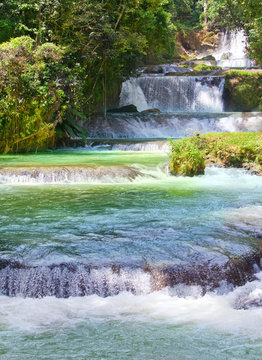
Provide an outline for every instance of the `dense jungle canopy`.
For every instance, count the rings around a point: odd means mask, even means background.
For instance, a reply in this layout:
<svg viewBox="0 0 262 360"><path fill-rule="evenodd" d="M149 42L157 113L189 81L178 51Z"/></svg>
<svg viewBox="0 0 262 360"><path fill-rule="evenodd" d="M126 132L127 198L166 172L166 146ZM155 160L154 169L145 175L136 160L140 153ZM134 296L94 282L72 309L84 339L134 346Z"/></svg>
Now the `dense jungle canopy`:
<svg viewBox="0 0 262 360"><path fill-rule="evenodd" d="M259 0L166 0L84 0L80 1L64 0L0 0L0 152L14 152L29 151L48 146L52 146L65 132L71 136L75 135L86 136L81 128L75 123L74 119L87 116L100 108L106 109L108 98L113 97L122 81L127 78L141 65L175 61L179 56L178 36L200 31L218 31L222 29L244 29L250 42L249 53L258 63L262 61L262 8Z"/></svg>

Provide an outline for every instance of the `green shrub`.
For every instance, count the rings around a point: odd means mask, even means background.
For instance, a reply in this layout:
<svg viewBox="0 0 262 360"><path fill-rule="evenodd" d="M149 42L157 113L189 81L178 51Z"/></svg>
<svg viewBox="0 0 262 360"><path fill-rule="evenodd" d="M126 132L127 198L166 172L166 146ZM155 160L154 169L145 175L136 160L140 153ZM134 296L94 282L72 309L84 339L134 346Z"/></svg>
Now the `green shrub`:
<svg viewBox="0 0 262 360"><path fill-rule="evenodd" d="M170 142L171 150L171 158L170 169L172 174L191 176L202 174L204 173L205 165L211 159L213 164L218 163L226 167L242 167L243 164L252 163L261 166L262 164L262 133L211 133L200 136L198 135L188 138L184 138L180 140L174 140Z"/></svg>
<svg viewBox="0 0 262 360"><path fill-rule="evenodd" d="M170 167L172 173L176 175L181 175L190 176L199 175L204 173L205 165L205 158L203 153L202 153L198 137L194 137L190 142L188 139L182 139L178 141L172 141L171 146L172 159Z"/></svg>

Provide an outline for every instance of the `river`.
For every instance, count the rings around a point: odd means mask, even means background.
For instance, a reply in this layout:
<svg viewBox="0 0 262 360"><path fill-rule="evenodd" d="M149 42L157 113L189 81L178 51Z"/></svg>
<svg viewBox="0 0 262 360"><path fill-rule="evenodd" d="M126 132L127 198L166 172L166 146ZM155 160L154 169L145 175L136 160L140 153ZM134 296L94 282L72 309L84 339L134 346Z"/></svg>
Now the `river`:
<svg viewBox="0 0 262 360"><path fill-rule="evenodd" d="M144 76L139 79L132 79L123 86L122 105L133 99L141 110L154 106L160 107L163 113L110 114L103 122L99 117L91 120L88 126L91 138L85 147L61 149L44 153L0 156L0 295L0 358L25 360L78 359L201 360L213 358L219 360L260 360L262 355L262 283L261 260L262 214L262 177L252 175L240 169L207 168L204 175L195 177L174 177L168 172L169 148L167 139L212 131L262 131L262 117L260 113L223 113L223 78L171 77Z"/></svg>

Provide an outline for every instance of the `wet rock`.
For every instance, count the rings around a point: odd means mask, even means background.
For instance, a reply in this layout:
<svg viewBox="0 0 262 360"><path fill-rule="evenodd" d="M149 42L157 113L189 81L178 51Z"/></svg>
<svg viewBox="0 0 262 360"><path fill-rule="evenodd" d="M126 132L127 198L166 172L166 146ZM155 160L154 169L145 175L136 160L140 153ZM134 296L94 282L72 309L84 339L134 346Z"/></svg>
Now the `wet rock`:
<svg viewBox="0 0 262 360"><path fill-rule="evenodd" d="M80 263L65 263L59 264L34 266L26 265L10 260L0 260L0 294L8 296L14 296L21 295L25 297L34 297L55 296L59 298L65 298L71 296L85 296L95 294L103 297L116 295L122 291L128 291L136 295L144 294L167 287L174 287L180 284L200 286L203 294L220 287L222 281L235 286L241 286L250 281L254 280L256 271L261 268L261 263L262 251L258 251L242 257L233 258L222 264L211 263L211 262L182 265L152 265L147 263L143 265L119 264L100 265L96 266ZM248 298L242 306L261 306L261 301L262 297L253 297Z"/></svg>
<svg viewBox="0 0 262 360"><path fill-rule="evenodd" d="M247 299L244 301L243 302L239 307L238 305L238 309L242 309L247 310L251 308L257 307L261 307L262 305L262 293L259 298L251 299Z"/></svg>
<svg viewBox="0 0 262 360"><path fill-rule="evenodd" d="M136 106L132 104L124 106L117 108L111 109L106 112L110 113L138 113L138 110Z"/></svg>
<svg viewBox="0 0 262 360"><path fill-rule="evenodd" d="M160 110L156 108L152 108L152 109L143 110L142 113L160 113L161 111Z"/></svg>
<svg viewBox="0 0 262 360"><path fill-rule="evenodd" d="M201 82L201 84L207 86L211 88L214 87L219 87L221 83L222 79L223 78L218 76L214 77L210 77L206 76L208 77L198 78L196 80L196 82ZM211 72L201 72L203 73L207 73L207 75Z"/></svg>
<svg viewBox="0 0 262 360"><path fill-rule="evenodd" d="M208 55L203 57L199 60L212 61L216 61L216 58L212 55Z"/></svg>
<svg viewBox="0 0 262 360"><path fill-rule="evenodd" d="M144 71L144 73L149 74L163 74L164 72L164 70L162 66L160 65L148 65Z"/></svg>
<svg viewBox="0 0 262 360"><path fill-rule="evenodd" d="M204 57L199 60L206 62L205 63L209 62L208 63L214 66L218 65L217 64L216 58L212 55L208 55Z"/></svg>
<svg viewBox="0 0 262 360"><path fill-rule="evenodd" d="M243 166L244 169L253 175L256 175L261 176L262 174L262 166L258 164L254 163L244 163Z"/></svg>
<svg viewBox="0 0 262 360"><path fill-rule="evenodd" d="M172 71L167 71L165 74L165 76L188 76L192 75L193 71L194 70L190 67L175 67L177 68L172 68Z"/></svg>

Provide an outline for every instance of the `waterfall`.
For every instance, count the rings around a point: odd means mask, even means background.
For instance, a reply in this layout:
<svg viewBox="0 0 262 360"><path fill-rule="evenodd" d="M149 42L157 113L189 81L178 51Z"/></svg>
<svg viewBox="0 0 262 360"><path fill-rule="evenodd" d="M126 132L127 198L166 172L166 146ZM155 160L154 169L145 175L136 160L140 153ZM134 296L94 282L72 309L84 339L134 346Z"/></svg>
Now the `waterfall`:
<svg viewBox="0 0 262 360"><path fill-rule="evenodd" d="M247 58L246 53L246 49L248 44L247 39L245 35L243 30L241 31L237 31L229 32L225 31L222 35L221 44L218 50L213 55L217 61L217 65L223 67L230 67L228 68L237 67L242 68L247 67L251 67L252 63L251 59Z"/></svg>
<svg viewBox="0 0 262 360"><path fill-rule="evenodd" d="M0 269L0 294L4 294L10 296L19 296L37 298L47 296L55 296L59 298L66 298L72 296L85 296L95 294L103 297L116 295L121 292L126 291L136 294L149 293L151 290L150 279L150 275L139 269L121 269L117 267L92 268L83 264L72 263L66 264L47 266L27 267L12 265Z"/></svg>
<svg viewBox="0 0 262 360"><path fill-rule="evenodd" d="M29 185L38 184L75 184L110 183L121 182L125 180L133 181L137 177L142 175L138 170L127 166L96 166L98 167L90 166L83 167L69 166L53 166L51 167L29 167L31 168L23 167L7 167L3 169L0 169L0 184L31 184Z"/></svg>
<svg viewBox="0 0 262 360"><path fill-rule="evenodd" d="M262 113L170 113L149 113L121 114L108 114L106 122L100 117L93 118L88 127L90 135L98 140L94 144L99 144L99 138L103 138L108 140L100 141L101 145L107 143L110 149L116 149L117 142L108 141L111 139L126 139L126 142L121 145L118 149L130 148L135 149L130 143L130 139L136 139L136 143L140 139L165 139L171 137L176 138L182 136L189 136L197 132L202 134L213 131L218 132L257 132L262 131ZM149 144L149 148L154 144ZM136 145L137 150L140 145Z"/></svg>
<svg viewBox="0 0 262 360"><path fill-rule="evenodd" d="M123 83L120 98L120 106L134 104L137 108L139 112L151 108L156 108L163 112L187 112L191 111L196 112L219 112L223 111L223 102L222 98L224 86L224 77L183 76L142 76L138 78L133 78Z"/></svg>
<svg viewBox="0 0 262 360"><path fill-rule="evenodd" d="M123 106L133 104L137 107L138 111L142 111L149 108L148 107L148 106L146 98L138 82L136 80L138 79L133 78L131 79L126 81L122 84L122 88L120 96L120 106Z"/></svg>
<svg viewBox="0 0 262 360"><path fill-rule="evenodd" d="M60 298L86 296L95 294L104 297L113 296L123 292L130 292L136 295L144 294L148 294L153 291L161 289L168 286L173 288L179 284L200 286L204 292L213 290L220 287L222 281L235 286L242 286L247 282L253 280L256 273L261 271L261 251L248 253L244 258L235 258L229 259L221 264L211 261L201 263L158 265L153 264L135 265L129 265L113 264L105 266L93 266L86 264L73 262L60 264L32 266L23 264L15 261L0 259L0 295L39 298L49 296L53 296Z"/></svg>

